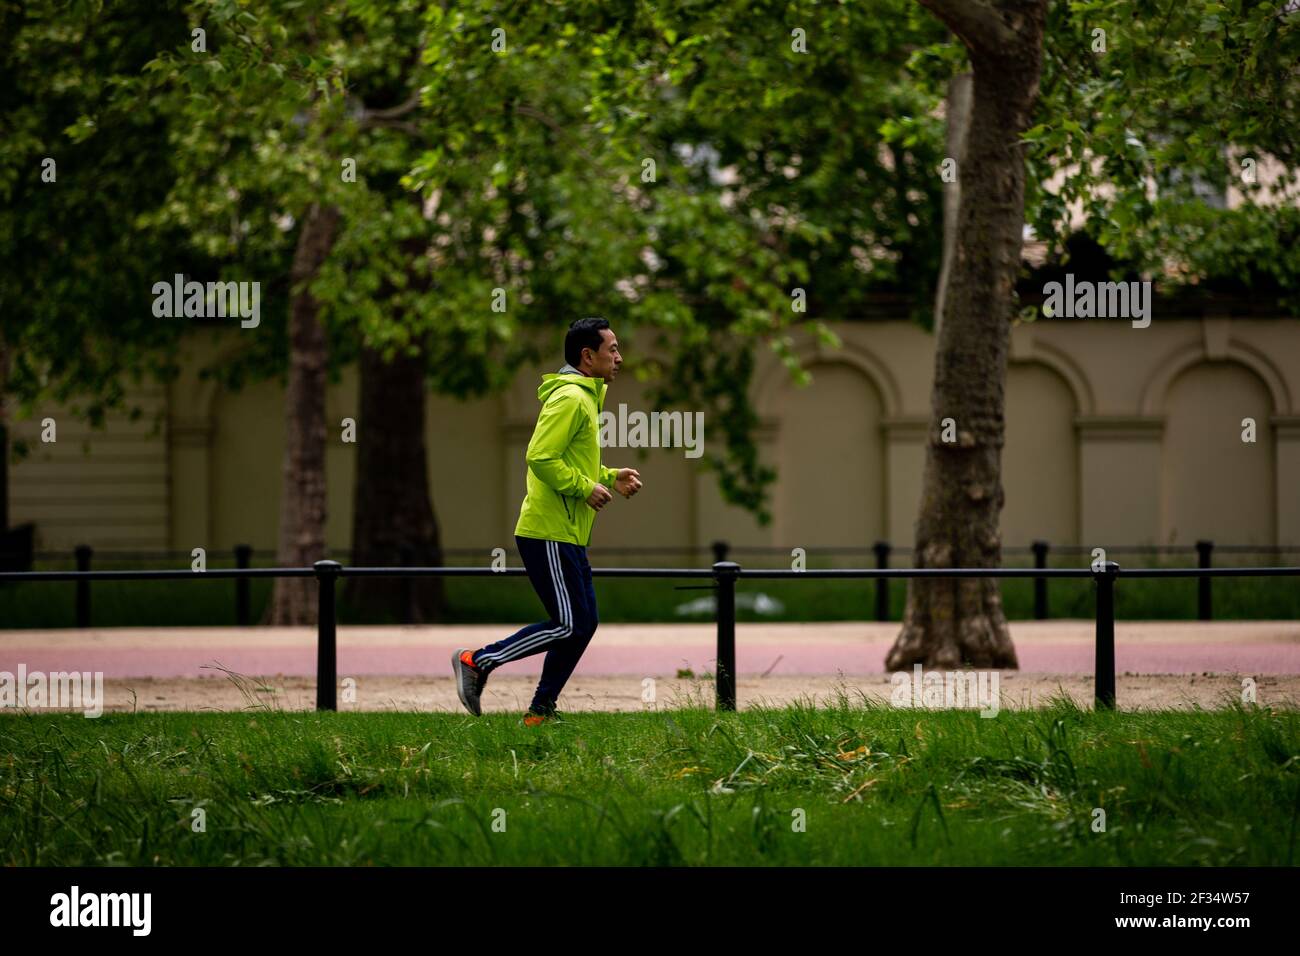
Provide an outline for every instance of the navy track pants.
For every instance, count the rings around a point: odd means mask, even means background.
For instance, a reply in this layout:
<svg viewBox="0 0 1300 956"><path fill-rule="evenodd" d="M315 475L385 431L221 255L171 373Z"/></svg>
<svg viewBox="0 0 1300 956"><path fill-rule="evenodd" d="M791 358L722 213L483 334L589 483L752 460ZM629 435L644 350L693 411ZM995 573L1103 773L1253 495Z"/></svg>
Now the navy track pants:
<svg viewBox="0 0 1300 956"><path fill-rule="evenodd" d="M545 652L542 673L530 710L545 714L554 712L560 694L597 629L598 621L595 593L585 547L565 542L516 536L515 540L530 580L550 617L547 621L526 626L508 637L474 652L473 662L487 673L510 661Z"/></svg>

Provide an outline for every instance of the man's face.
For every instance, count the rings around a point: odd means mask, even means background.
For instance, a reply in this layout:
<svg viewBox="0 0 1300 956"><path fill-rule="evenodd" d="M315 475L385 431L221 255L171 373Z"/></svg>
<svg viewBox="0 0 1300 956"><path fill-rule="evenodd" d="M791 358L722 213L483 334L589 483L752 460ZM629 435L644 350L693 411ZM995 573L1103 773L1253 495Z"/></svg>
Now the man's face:
<svg viewBox="0 0 1300 956"><path fill-rule="evenodd" d="M598 350L584 349L583 355L589 358L590 363L587 370L591 376L603 378L606 383L612 383L618 373L623 360L620 353L616 337L610 328L599 330L603 341Z"/></svg>

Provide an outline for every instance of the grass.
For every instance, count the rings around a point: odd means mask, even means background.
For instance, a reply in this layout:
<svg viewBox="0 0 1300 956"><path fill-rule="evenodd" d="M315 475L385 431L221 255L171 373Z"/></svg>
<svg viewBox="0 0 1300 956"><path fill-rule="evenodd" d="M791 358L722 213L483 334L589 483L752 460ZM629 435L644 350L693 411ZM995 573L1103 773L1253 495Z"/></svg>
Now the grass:
<svg viewBox="0 0 1300 956"><path fill-rule="evenodd" d="M531 731L510 715L285 712L112 714L91 720L72 715L4 715L0 726L0 865L753 865L1294 865L1300 804L1300 734L1295 713L1237 706L1218 711L1093 713L1061 699L1042 711L1004 711L990 720L966 711L917 712L855 702L843 694L831 705L716 713L690 700L683 709L618 714L580 713ZM1105 832L1094 831L1095 807L1105 811ZM196 809L206 815L203 832L195 832Z"/></svg>
<svg viewBox="0 0 1300 956"><path fill-rule="evenodd" d="M92 624L103 627L194 626L230 626L235 624L235 581L216 579L202 582L148 581L109 581L92 585ZM761 580L741 582L737 592L762 592L785 605L778 615L761 615L748 608L737 608L738 621L795 621L870 620L875 618L875 581L811 579L791 581ZM687 616L676 614L677 606L712 593L705 590L678 590L681 585L700 586L704 581L650 579L636 580L597 578L595 584L602 622L712 621L712 612ZM541 604L525 578L444 578L449 605L448 623L493 623L530 621L539 617ZM1213 583L1213 607L1216 620L1300 620L1300 587L1294 578L1216 578ZM0 628L34 629L75 627L75 584L68 582L0 584ZM1197 582L1193 579L1121 579L1116 587L1116 616L1123 620L1193 620L1197 614ZM1049 582L1049 609L1053 618L1091 619L1094 615L1094 586L1089 579L1064 579ZM1033 581L1025 578L1002 581L1003 604L1009 620L1027 620L1033 618ZM271 595L271 581L259 579L250 581L250 607L253 623L259 621ZM378 620L358 614L348 605L345 586L338 601L340 623L404 623L396 619ZM891 620L901 621L906 596L906 582L890 581ZM132 565L103 562L96 567L124 568ZM213 561L209 567L232 566Z"/></svg>

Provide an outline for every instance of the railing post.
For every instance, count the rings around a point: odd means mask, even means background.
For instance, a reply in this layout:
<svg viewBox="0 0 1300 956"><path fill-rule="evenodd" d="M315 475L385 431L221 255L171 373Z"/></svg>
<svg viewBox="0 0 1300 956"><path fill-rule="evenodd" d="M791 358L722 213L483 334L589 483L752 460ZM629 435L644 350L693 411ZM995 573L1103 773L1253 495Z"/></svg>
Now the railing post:
<svg viewBox="0 0 1300 956"><path fill-rule="evenodd" d="M880 576L876 581L876 620L883 622L889 620L889 609L890 598L889 579ZM888 569L891 547L889 543L884 541L878 541L873 545L878 569Z"/></svg>
<svg viewBox="0 0 1300 956"><path fill-rule="evenodd" d="M416 623L416 616L414 612L414 578L410 575L404 575L401 579L402 607L402 619L399 623L407 625ZM400 549L402 567L409 568L415 565L416 555L415 546L409 542L402 542Z"/></svg>
<svg viewBox="0 0 1300 956"><path fill-rule="evenodd" d="M1202 621L1212 620L1212 579L1208 576L1198 577L1198 618ZM1214 542L1209 540L1199 540L1195 543L1198 554L1198 566L1203 569L1209 569L1212 565L1212 553L1214 546Z"/></svg>
<svg viewBox="0 0 1300 956"><path fill-rule="evenodd" d="M249 626L251 613L250 608L250 583L247 577L236 578L236 615L237 625L241 627ZM251 564L251 545L241 544L234 547L236 567L240 569L248 569Z"/></svg>
<svg viewBox="0 0 1300 956"><path fill-rule="evenodd" d="M342 567L338 562L327 560L315 561L314 568L318 583L318 645L317 668L317 711L337 711L337 678L335 586Z"/></svg>
<svg viewBox="0 0 1300 956"><path fill-rule="evenodd" d="M1047 620L1048 614L1047 577L1035 577L1034 582L1034 611L1036 620ZM1047 565L1047 556L1049 549L1049 545L1047 541L1037 540L1032 543L1036 569L1045 569Z"/></svg>
<svg viewBox="0 0 1300 956"><path fill-rule="evenodd" d="M717 540L711 543L715 564L728 561L729 547L729 542L722 540Z"/></svg>
<svg viewBox="0 0 1300 956"><path fill-rule="evenodd" d="M717 644L716 652L717 668L715 684L716 694L716 710L736 711L735 664L735 588L740 566L734 562L720 561L713 564L712 568L716 586Z"/></svg>
<svg viewBox="0 0 1300 956"><path fill-rule="evenodd" d="M1095 709L1114 709L1116 696L1115 678L1114 604L1115 580L1121 568L1116 562L1106 561L1100 571L1094 567L1093 574L1096 590L1095 679Z"/></svg>
<svg viewBox="0 0 1300 956"><path fill-rule="evenodd" d="M81 628L90 628L90 580L81 578L77 581L76 592L76 627ZM83 572L90 572L93 549L88 545L78 545L75 549L75 557L77 570Z"/></svg>

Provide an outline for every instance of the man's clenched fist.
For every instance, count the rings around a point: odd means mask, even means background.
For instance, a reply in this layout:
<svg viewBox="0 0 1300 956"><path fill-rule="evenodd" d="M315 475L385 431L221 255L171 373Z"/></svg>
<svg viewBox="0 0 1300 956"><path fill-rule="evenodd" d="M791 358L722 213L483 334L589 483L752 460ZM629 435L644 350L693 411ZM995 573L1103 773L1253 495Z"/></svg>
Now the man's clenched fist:
<svg viewBox="0 0 1300 956"><path fill-rule="evenodd" d="M592 492L586 500L586 503L594 510L598 511L606 504L612 500L612 496L606 487L601 484L597 483L593 487Z"/></svg>
<svg viewBox="0 0 1300 956"><path fill-rule="evenodd" d="M638 471L629 467L619 470L615 483L615 490L626 498L630 498L643 486Z"/></svg>

